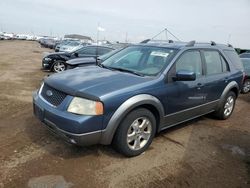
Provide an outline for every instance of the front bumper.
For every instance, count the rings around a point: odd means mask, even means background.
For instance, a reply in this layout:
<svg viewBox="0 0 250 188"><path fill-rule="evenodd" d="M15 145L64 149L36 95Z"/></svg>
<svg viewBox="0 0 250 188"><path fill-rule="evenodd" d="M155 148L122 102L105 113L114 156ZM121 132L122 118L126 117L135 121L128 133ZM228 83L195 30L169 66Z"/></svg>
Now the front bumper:
<svg viewBox="0 0 250 188"><path fill-rule="evenodd" d="M52 65L52 62L51 61L47 61L43 59L42 62L42 69L45 70L50 70Z"/></svg>
<svg viewBox="0 0 250 188"><path fill-rule="evenodd" d="M53 107L48 104L40 97L39 93L35 92L33 95L33 111L35 116L42 122L43 122L47 129L53 133L59 136L69 143L84 146L98 144L100 141L102 133L101 126L102 128L102 116L81 116L69 113L61 109L65 108L67 102L69 102L66 97L64 102L57 107Z"/></svg>

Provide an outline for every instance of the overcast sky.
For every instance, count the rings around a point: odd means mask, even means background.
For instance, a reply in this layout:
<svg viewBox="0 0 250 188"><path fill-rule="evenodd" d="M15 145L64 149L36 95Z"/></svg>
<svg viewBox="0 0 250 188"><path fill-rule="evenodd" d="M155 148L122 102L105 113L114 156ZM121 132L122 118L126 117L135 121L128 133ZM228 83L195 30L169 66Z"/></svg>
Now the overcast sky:
<svg viewBox="0 0 250 188"><path fill-rule="evenodd" d="M26 0L0 0L0 28L2 31L18 33L33 33L41 35L50 35L51 33L56 36L60 36L71 33L86 35L96 39L98 22L106 30L100 33L100 38L115 41L125 41L127 32L127 39L132 42L138 42L144 39L152 37L166 27L179 38L184 41L194 40L203 42L212 40L222 43L230 43L237 47L246 48L250 48L250 0L122 0ZM161 35L158 39L164 39L165 35Z"/></svg>

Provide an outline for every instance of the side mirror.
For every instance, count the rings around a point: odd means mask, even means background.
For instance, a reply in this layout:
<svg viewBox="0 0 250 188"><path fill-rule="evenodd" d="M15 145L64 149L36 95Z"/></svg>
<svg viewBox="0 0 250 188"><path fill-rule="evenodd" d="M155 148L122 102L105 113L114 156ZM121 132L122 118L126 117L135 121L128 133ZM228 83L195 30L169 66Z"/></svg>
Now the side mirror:
<svg viewBox="0 0 250 188"><path fill-rule="evenodd" d="M79 54L76 52L74 53L75 57L79 57Z"/></svg>
<svg viewBox="0 0 250 188"><path fill-rule="evenodd" d="M173 80L176 81L192 81L196 80L196 74L192 71L185 70L181 70L177 72L175 77L173 77Z"/></svg>

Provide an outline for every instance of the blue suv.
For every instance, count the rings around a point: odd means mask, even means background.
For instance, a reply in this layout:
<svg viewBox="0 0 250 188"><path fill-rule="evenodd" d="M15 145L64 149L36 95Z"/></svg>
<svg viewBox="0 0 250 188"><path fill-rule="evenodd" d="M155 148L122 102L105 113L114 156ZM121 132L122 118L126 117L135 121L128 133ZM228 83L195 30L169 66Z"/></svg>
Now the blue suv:
<svg viewBox="0 0 250 188"><path fill-rule="evenodd" d="M188 43L156 43L152 42L130 46L113 55L98 66L89 66L66 71L46 78L38 91L34 92L33 97L34 114L45 124L47 128L73 144L82 145L102 144L107 145L112 144L118 151L127 156L135 156L140 154L148 148L154 138L155 134L165 129L206 114L212 113L219 119L228 119L233 111L236 99L242 86L243 76L243 66L233 47L214 43L196 43L192 41Z"/></svg>

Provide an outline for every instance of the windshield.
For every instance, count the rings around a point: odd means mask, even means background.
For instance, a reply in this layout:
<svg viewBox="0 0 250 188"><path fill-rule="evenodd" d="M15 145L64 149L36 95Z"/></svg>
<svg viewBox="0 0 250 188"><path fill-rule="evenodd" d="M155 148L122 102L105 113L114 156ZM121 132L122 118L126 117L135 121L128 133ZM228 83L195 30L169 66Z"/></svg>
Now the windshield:
<svg viewBox="0 0 250 188"><path fill-rule="evenodd" d="M168 65L174 56L177 50L173 49L166 48L160 47L156 47L134 46L130 46L118 52L103 62L102 65L106 67L111 69L124 70L128 70L132 72L144 75L151 76L157 75L160 72Z"/></svg>

